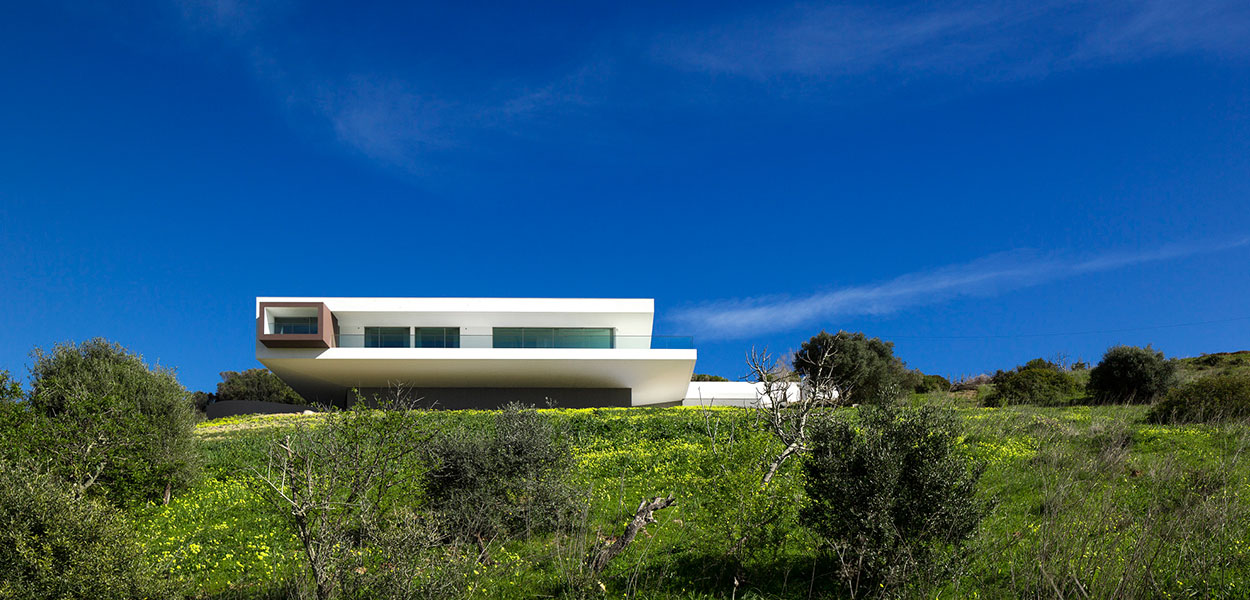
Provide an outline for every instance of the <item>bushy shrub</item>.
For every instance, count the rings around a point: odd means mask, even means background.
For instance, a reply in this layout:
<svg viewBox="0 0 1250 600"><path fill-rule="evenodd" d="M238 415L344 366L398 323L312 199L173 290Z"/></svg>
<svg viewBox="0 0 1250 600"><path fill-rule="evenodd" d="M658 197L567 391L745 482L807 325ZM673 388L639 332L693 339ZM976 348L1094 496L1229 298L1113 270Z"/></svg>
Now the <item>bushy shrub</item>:
<svg viewBox="0 0 1250 600"><path fill-rule="evenodd" d="M216 401L216 394L213 394L200 391L194 391L191 396L191 402L196 411L200 413L205 413L207 409L208 405Z"/></svg>
<svg viewBox="0 0 1250 600"><path fill-rule="evenodd" d="M148 367L141 358L118 345L99 338L78 344L58 344L50 353L36 349L30 372L32 387L26 407L27 433L18 441L27 456L46 462L49 470L90 495L106 495L111 500L125 505L158 498L194 478L198 460L193 429L196 418L187 392L179 383L170 369Z"/></svg>
<svg viewBox="0 0 1250 600"><path fill-rule="evenodd" d="M921 381L913 388L916 393L924 393L947 392L951 390L952 386L950 381L939 375L922 375Z"/></svg>
<svg viewBox="0 0 1250 600"><path fill-rule="evenodd" d="M511 405L498 412L494 418L493 431L450 431L436 438L430 446L431 461L435 464L425 479L425 497L455 533L469 539L487 539L501 535L524 535L549 531L576 508L575 496L567 481L573 463L570 449L551 421L534 410Z"/></svg>
<svg viewBox="0 0 1250 600"><path fill-rule="evenodd" d="M833 334L822 331L801 345L793 360L794 371L802 377L824 379L832 382L840 389L840 403L878 404L892 402L910 388L905 386L908 374L905 364L893 354L893 343L876 338L867 338L864 334L843 331Z"/></svg>
<svg viewBox="0 0 1250 600"><path fill-rule="evenodd" d="M1200 378L1169 391L1162 401L1154 405L1146 417L1151 423L1198 423L1250 417L1250 373L1223 374Z"/></svg>
<svg viewBox="0 0 1250 600"><path fill-rule="evenodd" d="M474 576L471 572L481 568L479 547L472 544L454 542L449 544L439 521L420 511L404 507L371 524L358 534L360 549L348 554L343 566L348 568L338 570L339 585L333 597L357 600L432 600L475 597L468 591L473 588Z"/></svg>
<svg viewBox="0 0 1250 600"><path fill-rule="evenodd" d="M78 496L69 485L52 476L6 462L0 462L0 598L19 600L70 599L93 600L155 598L162 594L161 586L144 560L132 530L115 510L104 504Z"/></svg>
<svg viewBox="0 0 1250 600"><path fill-rule="evenodd" d="M725 382L729 381L727 378L715 375L696 373L691 376L691 382Z"/></svg>
<svg viewBox="0 0 1250 600"><path fill-rule="evenodd" d="M308 405L307 401L272 372L264 367L237 372L228 371L220 373L222 380L217 386L217 391L212 401L258 401L300 405Z"/></svg>
<svg viewBox="0 0 1250 600"><path fill-rule="evenodd" d="M811 436L812 450L804 465L808 505L801 510L802 523L822 537L838 562L839 574L854 596L867 589L896 587L922 572L934 572L953 549L973 534L988 506L975 496L975 486L983 470L963 453L958 423L953 411L927 407L912 409L860 406L857 421L840 414L818 424Z"/></svg>
<svg viewBox="0 0 1250 600"><path fill-rule="evenodd" d="M25 396L19 382L15 381L11 376L10 372L6 370L0 370L0 403L9 404L19 401Z"/></svg>
<svg viewBox="0 0 1250 600"><path fill-rule="evenodd" d="M1044 369L1058 372L1063 370L1059 364L1043 358L1035 358L1018 367L1018 369Z"/></svg>
<svg viewBox="0 0 1250 600"><path fill-rule="evenodd" d="M7 370L0 370L0 447L0 457L8 456L12 458L17 449L10 443L3 443L7 439L19 440L17 430L23 420L24 406L18 403L24 398L24 393L19 383L13 380Z"/></svg>
<svg viewBox="0 0 1250 600"><path fill-rule="evenodd" d="M287 434L272 441L265 470L254 471L257 490L276 507L303 546L305 576L298 583L319 600L343 597L344 592L360 581L355 570L374 568L377 548L371 546L420 495L420 479L425 470L421 452L430 438L428 419L400 404L384 402L381 410L369 410L364 403L356 403L350 410L332 411L315 423L297 421ZM463 510L473 511L476 507L462 506ZM392 562L408 559L397 555Z"/></svg>
<svg viewBox="0 0 1250 600"><path fill-rule="evenodd" d="M1002 406L1016 404L1055 405L1070 399L1080 392L1080 387L1074 378L1055 364L1043 359L1035 359L1010 371L998 371L991 380L995 388L982 401L985 406Z"/></svg>
<svg viewBox="0 0 1250 600"><path fill-rule="evenodd" d="M1175 364L1164 357L1163 353L1154 350L1148 346L1144 348L1121 345L1108 349L1099 364L1092 369L1087 387L1089 393L1094 400L1101 403L1151 403L1164 394L1172 386L1175 375Z"/></svg>

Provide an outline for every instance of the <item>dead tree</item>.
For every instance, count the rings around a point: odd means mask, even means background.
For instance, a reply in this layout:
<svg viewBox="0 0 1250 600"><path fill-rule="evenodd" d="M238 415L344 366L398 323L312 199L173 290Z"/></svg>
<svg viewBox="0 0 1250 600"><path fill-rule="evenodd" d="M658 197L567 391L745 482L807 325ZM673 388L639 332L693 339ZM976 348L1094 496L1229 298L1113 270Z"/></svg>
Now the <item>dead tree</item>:
<svg viewBox="0 0 1250 600"><path fill-rule="evenodd" d="M849 386L839 385L832 377L814 376L799 378L791 368L782 362L774 360L766 349L758 351L753 347L747 357L748 379L759 386L754 406L756 416L762 420L767 428L784 446L783 450L775 457L763 476L762 487L767 487L785 462L793 456L807 450L807 429L811 413L815 409L834 405L839 398L848 396ZM834 350L823 347L820 355L805 357L826 364L832 357Z"/></svg>
<svg viewBox="0 0 1250 600"><path fill-rule="evenodd" d="M849 396L849 385L839 385L833 377L819 376L800 377L784 362L776 360L766 349L757 350L753 347L747 356L748 380L758 385L757 397L753 405L753 411L763 428L772 433L783 445L783 450L774 457L763 475L760 490L766 491L786 461L808 450L808 426L814 411L836 405L839 399ZM744 528L744 533L730 546L730 554L736 555L759 529L769 525L781 515L780 511L773 510L770 514ZM819 355L805 355L803 359L814 359L825 365L834 356L834 349L822 348Z"/></svg>

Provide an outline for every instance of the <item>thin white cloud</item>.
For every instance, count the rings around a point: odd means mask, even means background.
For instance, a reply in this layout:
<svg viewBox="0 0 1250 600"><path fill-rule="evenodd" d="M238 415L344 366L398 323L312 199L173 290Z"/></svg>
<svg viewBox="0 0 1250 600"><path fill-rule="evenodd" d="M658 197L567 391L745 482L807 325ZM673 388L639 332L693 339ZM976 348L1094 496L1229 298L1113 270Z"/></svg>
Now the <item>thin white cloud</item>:
<svg viewBox="0 0 1250 600"><path fill-rule="evenodd" d="M1245 55L1250 51L1250 7L1241 0L1133 0L1128 2L1083 4L1064 0L1037 0L1030 2L982 2L953 4L916 4L887 8L863 8L834 3L807 4L774 13L747 15L694 32L678 32L660 39L654 50L659 59L682 68L767 81L790 77L840 80L871 73L877 86L894 80L937 75L967 75L983 81L1043 77L1053 72L1108 63L1129 62L1158 56L1199 52Z"/></svg>
<svg viewBox="0 0 1250 600"><path fill-rule="evenodd" d="M481 82L479 94L457 96L439 93L439 82L416 74L376 70L370 65L347 65L346 71L330 72L303 56L305 49L325 42L304 38L300 32L283 25L297 7L284 2L258 4L235 0L174 0L178 18L187 34L198 42L220 43L245 59L255 80L282 102L290 118L303 124L314 123L330 133L339 144L374 161L417 175L427 171L432 156L468 146L470 141L486 133L521 135L516 124L536 120L553 113L587 105L583 85L608 69L601 63L591 62L564 75L535 81Z"/></svg>
<svg viewBox="0 0 1250 600"><path fill-rule="evenodd" d="M853 317L890 314L904 309L934 304L960 297L989 296L1075 276L1231 249L1250 245L1250 238L1231 242L1208 244L1171 245L1149 251L1116 253L1081 259L1041 256L1024 250L991 255L966 264L943 267L930 272L907 274L883 283L848 287L798 298L762 297L714 302L677 311L669 317L678 327L701 336L722 339L786 330L824 320Z"/></svg>
<svg viewBox="0 0 1250 600"><path fill-rule="evenodd" d="M1217 0L1140 0L1126 5L1129 9L1106 19L1085 38L1072 55L1075 61L1107 59L1121 61L1138 60L1149 56L1201 52L1223 55L1245 55L1250 52L1250 5L1243 1Z"/></svg>
<svg viewBox="0 0 1250 600"><path fill-rule="evenodd" d="M551 136L566 137L572 123L594 123L597 135L580 136L578 143L591 144L612 134L612 119L595 118L594 110L653 112L682 111L732 90L729 102L742 102L743 88L720 86L729 77L769 83L764 93L807 97L827 105L860 102L867 96L927 78L944 77L940 97L976 88L967 83L1041 78L1055 72L1185 53L1205 53L1242 57L1250 54L1250 3L1243 0L1131 0L1115 3L1080 3L1069 0L1021 0L944 4L917 3L886 8L868 3L859 8L839 3L802 4L778 11L738 13L664 31L614 31L606 24L602 42L586 55L567 57L568 68L533 77L483 78L453 93L441 87L436 64L416 62L380 70L365 55L351 61L318 61L315 56L354 56L351 52L323 52L333 44L351 43L351 38L313 39L294 26L299 5L287 2L261 3L244 0L171 0L186 37L229 49L247 61L254 79L283 104L294 126L327 136L341 146L381 164L419 175L447 153L489 153L501 136L533 140ZM710 83L685 76L692 72L714 75Z"/></svg>

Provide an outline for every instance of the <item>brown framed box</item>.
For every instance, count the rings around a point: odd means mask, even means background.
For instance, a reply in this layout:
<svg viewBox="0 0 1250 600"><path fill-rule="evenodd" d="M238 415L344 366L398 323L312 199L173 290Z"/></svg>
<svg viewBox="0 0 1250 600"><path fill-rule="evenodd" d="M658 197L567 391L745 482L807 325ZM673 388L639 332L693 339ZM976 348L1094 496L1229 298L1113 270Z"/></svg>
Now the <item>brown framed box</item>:
<svg viewBox="0 0 1250 600"><path fill-rule="evenodd" d="M338 329L337 320L324 302L260 302L256 324L257 330L257 340L267 347L274 348L335 348L335 335ZM316 308L317 333L309 334L282 334L266 333L267 310L273 308Z"/></svg>

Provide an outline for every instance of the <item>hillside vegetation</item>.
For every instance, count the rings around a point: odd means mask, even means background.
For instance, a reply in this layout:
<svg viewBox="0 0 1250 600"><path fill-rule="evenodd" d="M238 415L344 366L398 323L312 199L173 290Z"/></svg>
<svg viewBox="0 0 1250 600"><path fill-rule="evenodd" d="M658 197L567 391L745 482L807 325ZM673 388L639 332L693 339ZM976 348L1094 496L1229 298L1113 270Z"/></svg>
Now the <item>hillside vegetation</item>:
<svg viewBox="0 0 1250 600"><path fill-rule="evenodd" d="M953 384L906 367L887 342L857 334L820 332L787 362L753 350L747 365L766 400L751 408L534 409L515 405L492 411L422 410L400 390L346 410L197 421L191 396L167 370L103 339L38 351L29 391L0 369L0 599L147 598L261 599L642 598L1250 598L1250 352L1171 360L1150 347L1114 346L1092 367L1042 359ZM795 381L803 388L803 402L789 400ZM271 385L248 385L246 393L269 393Z"/></svg>
<svg viewBox="0 0 1250 600"><path fill-rule="evenodd" d="M1250 466L1245 459L1250 430L1245 424L1166 426L1144 424L1145 407L1123 406L1044 408L957 408L967 453L986 466L977 493L993 505L949 577L914 582L903 594L948 597L1127 596L1243 597L1250 574ZM750 412L733 408L542 410L539 414L565 428L575 456L575 485L592 499L585 516L567 530L504 544L469 572L474 597L515 598L553 596L567 589L569 565L582 560L589 538L617 536L641 499L673 493L677 501L593 583L595 595L632 595L645 598L795 598L846 594L817 552L818 540L796 522L802 496L800 470L791 465L778 478L773 499L785 503L779 519L767 525L769 542L735 555L729 547L760 507L752 504L762 465L778 450L776 441L757 427ZM206 456L204 480L166 506L151 504L133 512L150 555L202 598L285 597L302 559L296 538L257 492L253 470L265 470L269 445L289 432L295 422L316 423L320 415L235 418L203 423L196 428ZM490 411L421 412L438 430L489 428ZM924 402L954 401L937 394Z"/></svg>

